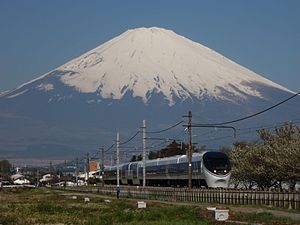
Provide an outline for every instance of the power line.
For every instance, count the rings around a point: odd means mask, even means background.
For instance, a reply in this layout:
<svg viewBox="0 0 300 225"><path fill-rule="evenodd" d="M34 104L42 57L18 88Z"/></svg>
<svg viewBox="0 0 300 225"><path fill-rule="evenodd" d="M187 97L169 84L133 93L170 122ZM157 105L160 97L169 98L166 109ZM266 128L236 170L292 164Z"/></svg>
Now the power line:
<svg viewBox="0 0 300 225"><path fill-rule="evenodd" d="M104 151L104 153L106 153L111 150L114 146L116 144L112 144L109 148Z"/></svg>
<svg viewBox="0 0 300 225"><path fill-rule="evenodd" d="M300 92L297 93L286 99L274 105L263 110L253 114L234 120L218 123L208 124L196 124L199 125L224 125L237 122L251 118L266 112L272 109L277 107L282 104L294 98L300 94Z"/></svg>
<svg viewBox="0 0 300 225"><path fill-rule="evenodd" d="M185 121L181 121L177 123L176 124L169 127L165 129L157 131L147 131L146 133L148 134L161 133L169 130L174 128L184 122Z"/></svg>
<svg viewBox="0 0 300 225"><path fill-rule="evenodd" d="M137 131L133 136L126 141L120 143L120 145L123 145L129 142L135 138L140 132L141 134L141 131Z"/></svg>
<svg viewBox="0 0 300 225"><path fill-rule="evenodd" d="M219 140L230 138L232 138L231 134L226 136L217 137L203 140L200 140L200 142L209 142ZM237 136L245 136L243 135L252 133L257 132L257 129L253 128L244 128L242 129L236 129L239 130L247 130L247 129L249 130L244 132L238 133L237 132ZM261 127L258 129L264 129L277 128L277 126L269 126L265 127ZM280 123L283 125L285 123L290 122L288 121ZM299 124L300 122L292 122L295 124Z"/></svg>
<svg viewBox="0 0 300 225"><path fill-rule="evenodd" d="M293 119L288 121L275 122L275 126L274 123L270 124L267 124L259 126L243 128L236 128L237 131L248 130L255 130L255 131L259 129L275 128L277 126L281 126L287 123L291 122L295 124L299 123L300 119L298 118ZM205 132L203 132L199 134L196 135L199 137L205 137L209 135L213 135L213 134L218 132L222 130L216 129L211 131Z"/></svg>
<svg viewBox="0 0 300 225"><path fill-rule="evenodd" d="M184 122L182 121L179 122L165 129L156 131L149 131L145 133L150 133L152 134L157 133L161 133L167 131L176 127L182 123ZM137 131L134 135L127 140L125 141L120 143L120 145L123 145L128 143L134 139L138 134L142 133L141 131ZM112 149L114 145L114 144L108 148L105 152L105 153Z"/></svg>

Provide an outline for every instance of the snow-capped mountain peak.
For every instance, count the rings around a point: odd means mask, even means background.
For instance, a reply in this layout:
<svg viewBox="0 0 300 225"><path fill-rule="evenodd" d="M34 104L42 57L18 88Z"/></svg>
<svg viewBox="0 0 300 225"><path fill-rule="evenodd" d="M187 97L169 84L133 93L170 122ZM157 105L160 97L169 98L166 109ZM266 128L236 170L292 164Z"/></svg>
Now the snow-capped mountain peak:
<svg viewBox="0 0 300 225"><path fill-rule="evenodd" d="M59 78L61 82L83 93L96 93L103 98L121 99L129 90L134 97L141 97L145 103L153 94L158 93L162 94L169 103L169 105L173 105L176 98L183 100L194 97L200 99L207 97L223 100L231 100L229 96L234 96L244 100L249 96L263 97L259 91L251 84L257 83L288 91L287 89L264 78L228 59L216 52L202 45L177 34L170 30L153 27L151 28L140 28L129 30L120 35L56 69L64 74ZM40 90L48 91L56 88L50 83L43 83L36 87ZM51 73L39 77L43 78Z"/></svg>

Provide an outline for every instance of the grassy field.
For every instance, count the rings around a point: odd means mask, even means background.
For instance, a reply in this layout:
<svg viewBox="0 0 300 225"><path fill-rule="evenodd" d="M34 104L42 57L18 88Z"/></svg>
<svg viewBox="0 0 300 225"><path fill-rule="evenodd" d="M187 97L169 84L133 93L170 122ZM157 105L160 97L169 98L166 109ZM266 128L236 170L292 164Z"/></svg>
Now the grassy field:
<svg viewBox="0 0 300 225"><path fill-rule="evenodd" d="M0 225L13 224L13 225L24 224L32 225L37 224L54 224L58 225L69 224L93 224L97 225L114 224L146 224L152 225L161 224L165 225L188 224L198 224L200 225L223 224L214 222L213 216L202 207L193 205L189 206L174 205L163 203L147 201L147 209L137 209L136 201L125 199L111 199L111 202L105 202L106 197L93 195L90 202L84 203L84 195L66 193L44 189L26 189L28 190L0 191ZM276 218L272 215L267 213L254 214L256 213L235 213L231 219L253 223L258 222L265 224L300 224L285 218ZM77 199L72 199L73 195L77 195Z"/></svg>

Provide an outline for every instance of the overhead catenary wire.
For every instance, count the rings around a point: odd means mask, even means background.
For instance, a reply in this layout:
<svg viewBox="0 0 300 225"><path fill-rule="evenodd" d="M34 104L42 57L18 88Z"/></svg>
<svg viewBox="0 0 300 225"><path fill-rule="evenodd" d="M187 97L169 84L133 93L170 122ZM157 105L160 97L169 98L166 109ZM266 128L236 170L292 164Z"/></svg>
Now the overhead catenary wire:
<svg viewBox="0 0 300 225"><path fill-rule="evenodd" d="M237 131L239 131L248 130L243 132L237 133L237 136L245 136L243 135L252 133L257 132L258 129L254 128L244 128L240 129L237 129ZM202 142L209 142L213 141L226 139L228 138L232 138L232 136L230 135L225 135L227 136L216 137L207 139L203 139L199 141ZM269 125L271 126L259 127L259 129L265 129L275 128L279 127L277 126L272 125L274 126ZM289 121L285 121L287 122L283 122L279 123L279 124L283 125L288 122L293 122L293 124L300 124L300 120L299 122Z"/></svg>
<svg viewBox="0 0 300 225"><path fill-rule="evenodd" d="M234 123L248 119L252 118L253 117L257 116L270 110L277 107L282 104L294 98L299 95L300 95L300 92L297 93L282 101L274 105L263 110L253 114L237 119L229 121L217 123L207 124L194 124L197 125L216 125L216 126L220 125L224 125Z"/></svg>
<svg viewBox="0 0 300 225"><path fill-rule="evenodd" d="M299 118L295 118L287 121L276 122L274 126L274 123L270 124L268 124L252 127L240 128L236 128L236 131L248 130L252 130L257 131L259 129L265 129L272 128L276 128L276 126L281 126L285 124L286 123L292 123L297 124L300 120ZM196 135L199 137L206 137L214 134L221 131L222 130L216 129L206 132L203 132L199 134ZM229 137L231 137L230 135Z"/></svg>
<svg viewBox="0 0 300 225"><path fill-rule="evenodd" d="M182 123L184 122L182 121L177 122L176 124L172 125L169 127L162 130L154 131L148 131L145 133L150 133L152 134L157 133L161 133L172 129L176 127ZM120 143L120 146L128 143L132 141L138 134L142 133L142 131L137 131L134 135L127 140L123 142ZM112 144L106 151L105 149L105 153L106 153L112 149L115 144Z"/></svg>
<svg viewBox="0 0 300 225"><path fill-rule="evenodd" d="M105 150L104 153L106 153L112 149L115 145L116 144L113 144Z"/></svg>
<svg viewBox="0 0 300 225"><path fill-rule="evenodd" d="M185 121L179 121L179 122L165 129L157 131L147 131L146 133L148 134L161 133L172 129L176 127Z"/></svg>
<svg viewBox="0 0 300 225"><path fill-rule="evenodd" d="M128 143L132 140L140 133L141 133L141 131L137 131L132 137L127 140L123 142L120 142L120 145L123 145Z"/></svg>

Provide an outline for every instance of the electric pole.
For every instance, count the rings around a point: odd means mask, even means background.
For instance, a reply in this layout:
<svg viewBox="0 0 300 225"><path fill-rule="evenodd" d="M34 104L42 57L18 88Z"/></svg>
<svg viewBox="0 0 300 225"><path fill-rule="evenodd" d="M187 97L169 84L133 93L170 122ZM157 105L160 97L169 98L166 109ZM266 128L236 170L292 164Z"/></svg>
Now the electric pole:
<svg viewBox="0 0 300 225"><path fill-rule="evenodd" d="M67 170L67 163L65 159L64 161L64 174L63 172L64 178L64 187L66 187L66 181L67 173L66 168Z"/></svg>
<svg viewBox="0 0 300 225"><path fill-rule="evenodd" d="M100 147L99 150L100 150L99 155L99 165L100 169L99 167L100 171L100 182L103 187L104 185L104 177L103 179L104 173L104 147Z"/></svg>
<svg viewBox="0 0 300 225"><path fill-rule="evenodd" d="M40 186L39 185L39 171L37 168L36 173L36 187Z"/></svg>
<svg viewBox="0 0 300 225"><path fill-rule="evenodd" d="M104 168L104 147L100 147L99 150L99 167L101 174L103 172Z"/></svg>
<svg viewBox="0 0 300 225"><path fill-rule="evenodd" d="M88 183L89 177L89 163L90 165L89 160L90 160L89 157L89 153L87 153L87 159L86 163L87 161L86 170L86 175L87 173L86 178L87 183Z"/></svg>
<svg viewBox="0 0 300 225"><path fill-rule="evenodd" d="M117 151L116 155L117 159L117 187L119 187L119 147L120 143L119 136L119 132L117 132L117 139L116 141Z"/></svg>
<svg viewBox="0 0 300 225"><path fill-rule="evenodd" d="M75 167L75 173L76 179L75 177L76 181L76 185L78 188L78 158L76 158L76 160L75 164L76 162Z"/></svg>
<svg viewBox="0 0 300 225"><path fill-rule="evenodd" d="M52 161L50 161L49 170L49 172L52 176Z"/></svg>
<svg viewBox="0 0 300 225"><path fill-rule="evenodd" d="M184 117L188 117L188 124L183 126L186 126L188 128L189 144L188 148L186 152L187 157L188 161L188 185L189 191L192 187L192 153L193 155L192 146L192 114L190 110L188 113L188 116L184 116Z"/></svg>
<svg viewBox="0 0 300 225"><path fill-rule="evenodd" d="M143 128L142 126L143 130L143 187L147 186L146 185L146 120L143 120Z"/></svg>

